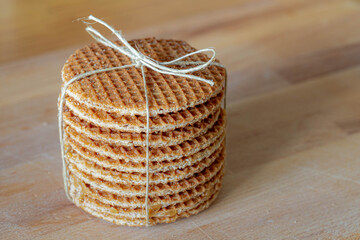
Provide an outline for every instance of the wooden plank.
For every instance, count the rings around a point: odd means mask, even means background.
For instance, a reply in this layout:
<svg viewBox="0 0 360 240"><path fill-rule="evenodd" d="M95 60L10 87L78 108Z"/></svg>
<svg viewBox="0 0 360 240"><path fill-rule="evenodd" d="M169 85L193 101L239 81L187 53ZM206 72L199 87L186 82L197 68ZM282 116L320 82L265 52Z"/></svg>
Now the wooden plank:
<svg viewBox="0 0 360 240"><path fill-rule="evenodd" d="M4 239L297 239L360 239L360 110L360 51L360 3L354 0L287 1L251 0L228 1L182 1L183 5L170 1L143 2L137 1L112 1L108 7L112 9L105 18L114 25L123 26L128 38L148 36L182 38L199 48L215 46L219 57L228 68L229 84L227 169L222 192L212 207L200 214L174 223L147 228L136 228L116 226L88 215L67 200L63 191L60 154L58 139L56 103L60 88L60 70L67 56L89 39L79 24L61 24L88 12L88 8L81 9L82 2L73 3L71 11L66 2L58 1L41 6L43 14L27 22L23 19L34 11L36 4L30 9L28 3L21 3L17 7L9 1L1 2L9 12L0 7L0 18L10 22L0 27L1 40L0 73L0 230ZM150 10L155 14L166 12L169 21L163 22L165 15L160 14L153 18L139 18L130 23L123 20L135 14L145 13ZM45 18L51 9L59 10L41 28L34 25ZM105 15L107 8L99 6L94 13ZM48 30L48 26L59 27L59 31ZM90 2L88 7L98 6ZM67 36L58 36L68 31ZM120 7L123 14L115 10Z"/></svg>

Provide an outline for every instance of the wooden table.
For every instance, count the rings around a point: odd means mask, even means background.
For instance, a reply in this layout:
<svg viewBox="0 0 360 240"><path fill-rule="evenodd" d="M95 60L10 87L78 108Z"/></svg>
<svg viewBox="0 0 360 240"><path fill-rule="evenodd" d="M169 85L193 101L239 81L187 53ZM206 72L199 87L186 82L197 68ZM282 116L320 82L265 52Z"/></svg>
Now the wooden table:
<svg viewBox="0 0 360 240"><path fill-rule="evenodd" d="M0 238L11 239L310 239L360 239L360 0L293 0L155 1L113 1L102 6L100 2L80 1L18 1L4 0L0 6L0 142ZM221 195L212 207L200 214L171 224L145 228L119 227L90 216L69 202L63 192L56 114L56 104L60 86L60 71L65 60L76 48L91 41L80 23L71 21L91 13L124 30L128 39L147 36L182 39L199 48L215 46L220 60L228 67L229 77L229 118L227 171Z"/></svg>

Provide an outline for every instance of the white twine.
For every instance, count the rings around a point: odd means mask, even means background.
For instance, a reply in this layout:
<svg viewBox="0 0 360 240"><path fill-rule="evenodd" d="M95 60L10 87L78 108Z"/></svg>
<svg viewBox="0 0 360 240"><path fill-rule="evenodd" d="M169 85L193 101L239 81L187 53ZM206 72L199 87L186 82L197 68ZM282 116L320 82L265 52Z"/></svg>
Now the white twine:
<svg viewBox="0 0 360 240"><path fill-rule="evenodd" d="M146 107L146 191L145 200L146 222L146 226L148 226L150 221L149 210L149 140L149 136L150 126L149 128L150 114L149 103L145 72L145 66L159 73L173 75L205 82L211 85L215 85L213 81L189 74L188 73L194 72L205 68L210 65L226 68L221 64L214 62L216 54L214 48L207 48L196 51L167 62L159 62L143 54L132 47L122 35L120 31L117 31L112 27L103 21L91 15L85 19L94 21L108 28L121 42L125 46L119 46L107 39L90 25L91 23L82 20L88 26L84 29L97 41L122 53L130 58L132 62L132 64L115 67L100 69L80 74L71 79L65 83L61 90L61 94L59 100L59 108L58 115L59 133L61 148L61 155L63 163L63 177L66 196L71 200L68 191L68 185L67 181L68 177L65 158L64 142L63 109L66 92L69 86L76 81L80 80L91 75L104 72L134 67L140 68L141 70L144 83ZM210 51L212 54L211 58L206 62L196 61L180 61L189 56ZM176 65L181 66L194 65L198 65L198 66L185 69L174 69L165 66L168 65Z"/></svg>

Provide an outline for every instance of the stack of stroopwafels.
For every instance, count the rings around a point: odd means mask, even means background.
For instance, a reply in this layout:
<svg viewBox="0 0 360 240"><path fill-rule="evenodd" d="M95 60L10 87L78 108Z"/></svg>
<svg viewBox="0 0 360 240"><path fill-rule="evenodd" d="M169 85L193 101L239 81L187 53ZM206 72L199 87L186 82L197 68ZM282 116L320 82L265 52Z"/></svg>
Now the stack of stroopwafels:
<svg viewBox="0 0 360 240"><path fill-rule="evenodd" d="M71 84L66 93L64 109L62 114L63 122L67 190L72 201L78 206L93 215L120 225L140 226L171 222L177 219L195 214L207 208L217 197L221 184L224 169L225 149L225 110L221 107L225 92L225 69L217 65L212 65L190 74L214 81L214 85L192 79L160 73L147 68L145 70L150 112L149 137L149 183L148 200L150 221L147 223L145 210L147 177L146 158L146 131L147 127L146 114L145 88L142 74L138 67L132 67L93 74ZM110 47L94 43L76 51L67 61L62 72L62 79L65 83L80 74L94 70L132 64L131 59ZM145 55L160 62L167 62L196 50L183 41L161 40L150 38L130 41L130 44ZM205 62L210 59L204 54L196 54L182 60L190 62ZM181 66L174 65L170 68L181 69L195 65Z"/></svg>

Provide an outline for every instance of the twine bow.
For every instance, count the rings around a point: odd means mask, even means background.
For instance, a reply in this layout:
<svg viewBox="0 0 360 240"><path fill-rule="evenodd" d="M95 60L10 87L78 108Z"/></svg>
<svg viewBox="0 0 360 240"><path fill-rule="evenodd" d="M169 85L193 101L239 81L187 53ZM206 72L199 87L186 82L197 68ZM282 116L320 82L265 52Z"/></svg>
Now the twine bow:
<svg viewBox="0 0 360 240"><path fill-rule="evenodd" d="M149 226L149 142L149 124L150 114L145 72L145 67L149 68L157 72L201 81L214 86L214 81L188 74L203 69L210 65L213 65L224 68L224 66L216 62L214 62L216 53L213 48L207 48L196 51L167 62L159 62L145 55L133 48L123 36L120 31L117 31L112 27L103 21L91 15L90 16L81 20L87 25L85 29L97 42L114 49L127 56L131 59L132 64L115 67L100 69L80 74L66 82L62 88L59 103L58 121L59 123L59 132L61 148L61 153L63 164L63 174L65 191L68 198L71 199L68 192L67 180L68 176L66 168L63 133L63 109L67 88L74 82L94 74L108 71L128 68L133 67L140 68L141 70L144 84L146 108L146 194L145 199L146 225ZM123 46L120 46L107 39L90 25L94 23L98 23L104 26L108 29L119 39ZM213 54L207 62L195 61L180 61L190 56L205 52L209 52ZM176 65L181 66L196 65L198 66L182 69L176 69L165 66L167 65ZM90 20L95 22L87 22L84 20Z"/></svg>

